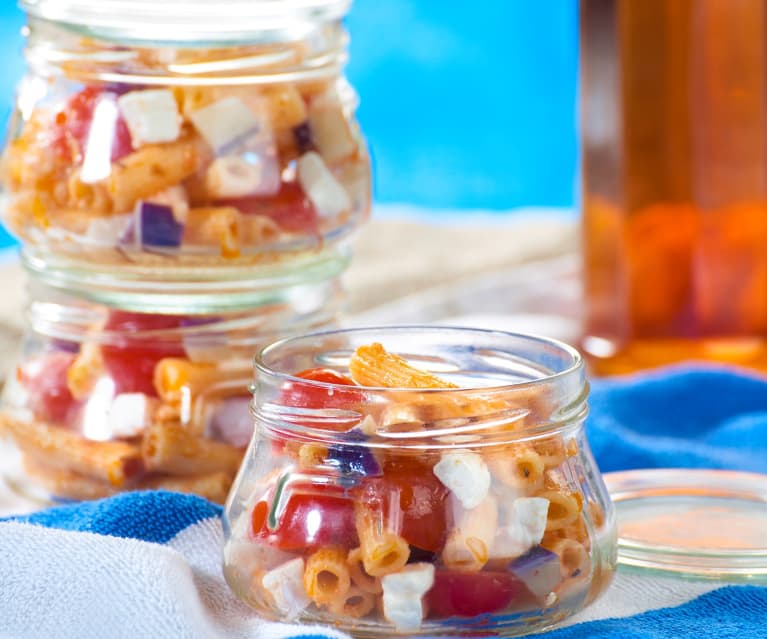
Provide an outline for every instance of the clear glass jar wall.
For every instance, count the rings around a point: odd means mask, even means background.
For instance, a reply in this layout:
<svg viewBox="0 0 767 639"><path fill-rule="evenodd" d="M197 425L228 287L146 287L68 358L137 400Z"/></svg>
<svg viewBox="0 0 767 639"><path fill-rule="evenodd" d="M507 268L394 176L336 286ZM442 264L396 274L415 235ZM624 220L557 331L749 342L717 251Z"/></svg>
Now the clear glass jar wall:
<svg viewBox="0 0 767 639"><path fill-rule="evenodd" d="M485 331L410 327L335 331L290 339L267 348L257 360L254 401L255 433L229 499L225 517L225 576L236 594L271 619L327 623L361 636L391 636L395 634L521 634L552 626L592 602L609 584L616 560L613 508L583 433L587 391L581 357L569 347L543 339ZM380 353L375 341L422 372L409 370L407 380L421 384L418 389L388 388L406 377L391 374L402 362Z"/></svg>
<svg viewBox="0 0 767 639"><path fill-rule="evenodd" d="M174 278L174 273L193 271L197 279L257 277L257 267L329 253L368 215L371 195L369 157L354 115L357 97L342 75L347 36L340 22L349 2L320 1L195 3L191 10L188 3L102 0L30 1L21 4L29 11L28 74L20 85L2 163L5 223L28 245L27 250L46 268L65 269L97 265L114 277Z"/></svg>
<svg viewBox="0 0 767 639"><path fill-rule="evenodd" d="M285 291L271 303L246 311L172 315L118 310L64 294L32 280L28 328L15 370L7 376L0 413L0 433L5 441L2 471L9 484L25 495L44 500L101 498L122 490L159 488L199 494L219 503L224 501L252 432L249 391L253 353L276 338L334 324L341 294L336 280Z"/></svg>

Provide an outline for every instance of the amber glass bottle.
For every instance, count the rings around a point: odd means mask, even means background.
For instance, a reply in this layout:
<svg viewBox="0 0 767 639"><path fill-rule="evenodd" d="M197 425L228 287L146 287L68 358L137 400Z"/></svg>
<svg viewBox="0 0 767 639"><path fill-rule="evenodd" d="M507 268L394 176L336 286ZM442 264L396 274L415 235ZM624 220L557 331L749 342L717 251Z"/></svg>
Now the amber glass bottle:
<svg viewBox="0 0 767 639"><path fill-rule="evenodd" d="M581 0L581 91L583 154L583 203L586 315L583 345L597 374L618 373L685 359L723 360L767 370L767 2L762 0Z"/></svg>

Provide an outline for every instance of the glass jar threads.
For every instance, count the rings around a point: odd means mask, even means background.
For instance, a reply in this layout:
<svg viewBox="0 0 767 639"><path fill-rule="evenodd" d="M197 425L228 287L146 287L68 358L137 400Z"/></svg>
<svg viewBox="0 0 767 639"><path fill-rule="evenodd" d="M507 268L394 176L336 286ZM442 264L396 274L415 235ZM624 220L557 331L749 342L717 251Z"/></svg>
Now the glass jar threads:
<svg viewBox="0 0 767 639"><path fill-rule="evenodd" d="M266 348L257 359L254 392L255 432L229 500L225 520L225 576L235 592L264 615L273 619L328 623L361 635L472 633L522 634L551 626L592 602L608 585L616 561L613 509L583 433L587 392L582 360L573 348L545 339L488 331L421 327L338 330L285 340Z"/></svg>
<svg viewBox="0 0 767 639"><path fill-rule="evenodd" d="M2 182L5 190L4 221L25 243L32 260L41 267L69 273L97 265L110 280L182 280L254 282L261 271L294 262L343 260L342 241L368 214L370 202L370 162L354 113L357 97L342 75L347 35L340 22L349 2L326 1L270 3L232 0L218 3L180 3L29 0L21 3L29 15L28 74L21 83L2 162Z"/></svg>

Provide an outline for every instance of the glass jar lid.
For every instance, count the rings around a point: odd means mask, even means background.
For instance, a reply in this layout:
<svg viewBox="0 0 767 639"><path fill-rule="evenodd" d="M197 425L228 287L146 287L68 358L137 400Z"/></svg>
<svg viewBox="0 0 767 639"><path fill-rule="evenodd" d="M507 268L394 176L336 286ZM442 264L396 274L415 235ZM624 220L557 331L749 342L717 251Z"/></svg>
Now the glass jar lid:
<svg viewBox="0 0 767 639"><path fill-rule="evenodd" d="M351 0L220 0L208 2L197 2L186 0L50 0L19 0L20 7L34 17L67 25L82 32L116 40L183 43L188 42L272 42L301 39L315 29L317 25L339 19L347 13Z"/></svg>
<svg viewBox="0 0 767 639"><path fill-rule="evenodd" d="M663 573L692 578L757 583L767 583L767 475L733 471L690 469L647 469L608 473L603 476L615 506L618 526L618 563L628 568Z"/></svg>

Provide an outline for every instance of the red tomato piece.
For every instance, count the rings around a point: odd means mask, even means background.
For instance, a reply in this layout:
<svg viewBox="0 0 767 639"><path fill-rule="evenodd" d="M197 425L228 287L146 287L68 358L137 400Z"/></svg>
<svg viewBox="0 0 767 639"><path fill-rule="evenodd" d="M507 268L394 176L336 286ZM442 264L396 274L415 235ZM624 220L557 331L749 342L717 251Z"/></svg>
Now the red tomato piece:
<svg viewBox="0 0 767 639"><path fill-rule="evenodd" d="M312 381L321 383L356 387L348 390L332 388L315 385L289 382L284 386L280 402L287 406L305 408L347 408L360 403L363 399L363 395L353 380L331 369L323 368L313 368L298 373L293 376Z"/></svg>
<svg viewBox="0 0 767 639"><path fill-rule="evenodd" d="M399 522L399 533L411 546L431 552L439 552L444 545L447 533L447 520L448 490L433 473L432 466L424 463L416 458L403 457L385 461L383 465L382 476L365 480L360 498L364 502L373 506L378 505L382 508L384 521L388 523Z"/></svg>
<svg viewBox="0 0 767 639"><path fill-rule="evenodd" d="M426 595L426 599L429 617L444 618L454 616L471 617L483 614L498 612L509 606L523 592L523 584L511 574L503 572L487 572L467 573L437 570L433 586Z"/></svg>
<svg viewBox="0 0 767 639"><path fill-rule="evenodd" d="M159 360L166 357L185 357L185 351L181 343L172 341L160 342L147 339L136 339L135 334L144 331L180 328L187 321L183 316L147 314L119 311L112 311L105 325L105 330L114 331L119 334L111 343L102 345L102 353L105 367L115 383L115 393L139 392L151 396L156 396L156 391L153 383L154 369Z"/></svg>
<svg viewBox="0 0 767 639"><path fill-rule="evenodd" d="M252 533L254 537L282 550L302 550L328 546L338 546L349 549L356 547L359 543L356 531L353 502L345 497L327 494L322 494L322 487L312 486L309 492L302 492L295 487L291 487L284 509L277 522L269 522L269 504L265 501L258 502L252 511ZM277 523L273 530L270 523Z"/></svg>
<svg viewBox="0 0 767 639"><path fill-rule="evenodd" d="M234 206L244 214L263 215L270 218L275 222L285 231L313 235L317 235L319 231L319 218L316 210L298 183L294 182L284 182L275 196L267 197L248 197L224 200L219 204Z"/></svg>
<svg viewBox="0 0 767 639"><path fill-rule="evenodd" d="M73 416L79 405L72 395L67 384L67 372L76 357L73 353L61 351L53 351L25 363L17 372L17 378L28 394L29 407L38 419L65 426Z"/></svg>
<svg viewBox="0 0 767 639"><path fill-rule="evenodd" d="M117 93L105 90L101 87L89 86L71 97L64 108L56 114L54 130L52 134L52 146L59 157L69 162L81 163L83 159L94 113L100 102L105 101L113 102L116 110ZM119 109L111 136L111 161L116 161L130 153L132 149L131 137L125 121L119 114ZM109 143L108 139L103 143Z"/></svg>

